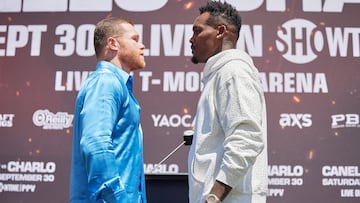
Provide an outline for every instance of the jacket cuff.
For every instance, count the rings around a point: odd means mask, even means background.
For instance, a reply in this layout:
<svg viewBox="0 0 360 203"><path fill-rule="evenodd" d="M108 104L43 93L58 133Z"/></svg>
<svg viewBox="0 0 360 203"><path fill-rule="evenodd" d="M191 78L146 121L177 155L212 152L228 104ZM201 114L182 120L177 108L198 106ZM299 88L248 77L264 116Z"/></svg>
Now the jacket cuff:
<svg viewBox="0 0 360 203"><path fill-rule="evenodd" d="M216 178L216 180L217 180L233 188L239 183L239 177L232 173L230 171L223 168L221 168Z"/></svg>

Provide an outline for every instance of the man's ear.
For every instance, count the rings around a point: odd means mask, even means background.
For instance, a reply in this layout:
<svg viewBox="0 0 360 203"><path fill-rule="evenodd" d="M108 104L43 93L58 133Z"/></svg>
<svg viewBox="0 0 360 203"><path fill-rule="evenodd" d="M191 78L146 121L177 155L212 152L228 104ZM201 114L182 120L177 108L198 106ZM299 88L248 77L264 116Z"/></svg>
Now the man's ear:
<svg viewBox="0 0 360 203"><path fill-rule="evenodd" d="M108 46L110 50L117 50L121 47L120 46L118 42L115 38L111 37L110 36L107 40L107 46Z"/></svg>
<svg viewBox="0 0 360 203"><path fill-rule="evenodd" d="M216 38L217 38L220 39L218 38L223 38L225 33L226 33L227 30L225 25L219 25L217 29L218 30Z"/></svg>

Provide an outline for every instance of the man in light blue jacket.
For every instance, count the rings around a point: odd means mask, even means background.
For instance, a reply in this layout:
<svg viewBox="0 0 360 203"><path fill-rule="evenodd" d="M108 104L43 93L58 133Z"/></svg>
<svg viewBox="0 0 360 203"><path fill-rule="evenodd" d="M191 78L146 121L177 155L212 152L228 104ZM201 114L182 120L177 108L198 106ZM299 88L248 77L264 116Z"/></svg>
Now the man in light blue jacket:
<svg viewBox="0 0 360 203"><path fill-rule="evenodd" d="M69 202L74 203L101 203L105 202L112 203L146 203L146 198L143 162L143 136L140 124L140 106L132 93L133 80L129 73L134 70L145 68L144 51L144 46L139 40L139 36L132 22L125 19L112 17L100 21L96 26L94 34L94 46L98 62L96 66L96 71L91 74L82 87L78 94L76 101L74 126L72 159Z"/></svg>

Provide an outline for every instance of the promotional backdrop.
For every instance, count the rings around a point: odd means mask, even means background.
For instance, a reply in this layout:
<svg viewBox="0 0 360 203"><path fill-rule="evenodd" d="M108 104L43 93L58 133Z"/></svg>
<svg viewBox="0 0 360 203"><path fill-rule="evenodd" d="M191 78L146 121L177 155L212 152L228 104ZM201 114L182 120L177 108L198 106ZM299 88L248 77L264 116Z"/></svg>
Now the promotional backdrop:
<svg viewBox="0 0 360 203"><path fill-rule="evenodd" d="M68 197L74 104L79 89L90 73L95 70L96 61L93 45L93 31L97 22L108 16L122 16L133 20L146 48L146 68L134 73L134 92L142 108L142 125L144 133L145 167L146 173L186 174L188 146L182 146L162 164L158 163L183 141L183 132L191 127L202 86L201 81L203 64L193 65L190 60L191 52L189 40L192 35L192 22L199 14L198 8L205 4L206 0L133 0L129 1L115 0L0 0L0 202L67 202ZM360 126L359 122L360 88L360 0L228 0L241 14L243 21L238 47L251 55L259 71L267 103L268 115L269 193L268 203L297 203L310 202L345 203L360 202L360 164L359 160Z"/></svg>

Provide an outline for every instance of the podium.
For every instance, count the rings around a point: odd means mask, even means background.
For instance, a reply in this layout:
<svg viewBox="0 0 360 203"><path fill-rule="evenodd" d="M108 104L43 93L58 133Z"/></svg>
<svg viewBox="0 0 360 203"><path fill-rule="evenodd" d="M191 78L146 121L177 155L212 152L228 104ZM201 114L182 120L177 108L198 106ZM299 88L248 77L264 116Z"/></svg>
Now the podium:
<svg viewBox="0 0 360 203"><path fill-rule="evenodd" d="M188 177L187 173L166 174L156 173L152 173L148 174L145 174L146 190L147 194L147 203L189 203L188 196ZM185 130L183 134L183 141L178 146L159 162L159 165L165 161L183 145L191 145L192 143L193 134L194 134L193 130Z"/></svg>
<svg viewBox="0 0 360 203"><path fill-rule="evenodd" d="M188 176L184 172L180 174L145 174L146 187L147 197L147 202L150 203L188 203Z"/></svg>

